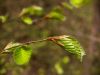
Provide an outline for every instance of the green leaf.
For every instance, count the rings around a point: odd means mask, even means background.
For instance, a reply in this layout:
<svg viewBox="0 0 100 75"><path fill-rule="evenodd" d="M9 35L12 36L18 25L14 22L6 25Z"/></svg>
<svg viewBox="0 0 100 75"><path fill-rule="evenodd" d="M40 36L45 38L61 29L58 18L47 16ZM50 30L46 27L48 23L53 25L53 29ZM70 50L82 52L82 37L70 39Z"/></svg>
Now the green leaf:
<svg viewBox="0 0 100 75"><path fill-rule="evenodd" d="M70 2L73 6L77 8L81 7L84 0L70 0Z"/></svg>
<svg viewBox="0 0 100 75"><path fill-rule="evenodd" d="M53 39L54 42L63 48L70 53L74 54L74 56L75 54L77 58L81 61L82 61L82 59L85 54L85 52L78 41L74 38L70 36L62 35L64 36L59 36Z"/></svg>
<svg viewBox="0 0 100 75"><path fill-rule="evenodd" d="M25 14L32 15L41 16L43 13L43 8L39 6L31 6L26 8L25 8L21 11L20 16L25 15Z"/></svg>
<svg viewBox="0 0 100 75"><path fill-rule="evenodd" d="M79 8L86 5L86 4L90 3L91 0L70 0L70 2L74 7Z"/></svg>
<svg viewBox="0 0 100 75"><path fill-rule="evenodd" d="M63 21L67 20L66 19L66 18L62 12L60 11L62 10L53 9L55 10L53 10L46 16L50 19Z"/></svg>
<svg viewBox="0 0 100 75"><path fill-rule="evenodd" d="M0 19L2 23L5 23L7 20L8 16L6 15L4 16L3 14L1 17L0 15Z"/></svg>
<svg viewBox="0 0 100 75"><path fill-rule="evenodd" d="M41 16L43 13L43 8L39 6L33 6L33 11L34 15Z"/></svg>
<svg viewBox="0 0 100 75"><path fill-rule="evenodd" d="M59 75L63 75L64 71L62 66L60 62L57 62L54 67L55 67L55 69Z"/></svg>
<svg viewBox="0 0 100 75"><path fill-rule="evenodd" d="M24 23L28 25L30 25L34 22L33 21L30 17L23 17L21 18Z"/></svg>
<svg viewBox="0 0 100 75"><path fill-rule="evenodd" d="M13 58L16 64L21 65L27 64L29 61L31 57L32 52L32 48L29 46L19 46L21 47L17 47L14 51L13 54Z"/></svg>

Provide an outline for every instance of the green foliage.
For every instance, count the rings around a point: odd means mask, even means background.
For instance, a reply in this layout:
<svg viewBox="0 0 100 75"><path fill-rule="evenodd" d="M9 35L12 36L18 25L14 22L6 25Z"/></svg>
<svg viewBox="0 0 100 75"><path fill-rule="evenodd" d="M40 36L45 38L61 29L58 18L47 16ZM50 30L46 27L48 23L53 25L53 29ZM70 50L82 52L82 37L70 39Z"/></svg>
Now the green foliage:
<svg viewBox="0 0 100 75"><path fill-rule="evenodd" d="M52 10L47 16L48 18L54 20L65 21L66 17L65 17L60 9L55 8L55 9Z"/></svg>
<svg viewBox="0 0 100 75"><path fill-rule="evenodd" d="M70 0L70 2L74 7L79 8L83 6L84 6L90 2L90 0Z"/></svg>
<svg viewBox="0 0 100 75"><path fill-rule="evenodd" d="M54 67L56 71L59 75L63 75L64 71L64 70L63 66L69 63L69 57L65 56L64 57L60 59L60 60L55 63Z"/></svg>
<svg viewBox="0 0 100 75"><path fill-rule="evenodd" d="M24 8L19 15L21 18L21 19L23 22L24 23L28 25L31 25L33 23L33 19L29 16L42 16L44 11L43 12L43 8L40 6L29 6L31 7Z"/></svg>
<svg viewBox="0 0 100 75"><path fill-rule="evenodd" d="M30 17L25 17L25 16L21 18L22 20L25 24L30 25L34 22L33 21Z"/></svg>
<svg viewBox="0 0 100 75"><path fill-rule="evenodd" d="M29 46L19 46L21 47L16 47L13 53L13 58L16 64L21 65L27 64L29 61L31 57L32 52L32 48Z"/></svg>
<svg viewBox="0 0 100 75"><path fill-rule="evenodd" d="M3 15L0 16L0 21L3 23L7 21L8 16L6 14L5 16Z"/></svg>
<svg viewBox="0 0 100 75"><path fill-rule="evenodd" d="M55 65L55 69L59 75L62 75L64 72L63 68L60 62L57 62Z"/></svg>
<svg viewBox="0 0 100 75"><path fill-rule="evenodd" d="M75 38L69 36L63 35L64 36L60 36L53 39L53 41L63 48L70 53L74 54L74 56L75 54L77 58L81 61L82 61L82 59L85 54L84 50L83 49L79 43Z"/></svg>
<svg viewBox="0 0 100 75"><path fill-rule="evenodd" d="M90 31L91 27L90 23L91 21L92 18L90 13L92 10L92 8L86 8L85 10L81 8L82 11L81 11L75 8L79 8L83 6L83 4L72 3L71 2L75 0L67 0L64 3L63 0L58 0L57 4L55 0L42 0L36 1L38 0L24 1L25 0L21 1L12 0L12 1L9 6L9 4L4 0L3 4L2 2L1 5L0 14L3 15L6 13L9 14L9 19L6 23L7 18L6 20L5 16L0 16L0 22L2 21L4 24L1 23L1 33L0 31L1 37L0 36L1 42L1 47L0 49L3 51L2 49L4 44L8 41L15 39L17 41L24 42L29 40L33 40L41 38L46 38L46 34L48 33L48 37L49 36L58 35L71 32L72 35L77 34L75 31L78 32L81 30L77 30L81 27L80 26L83 26L82 32L82 36L79 40L90 39L88 37L84 38L84 32ZM0 65L0 69L2 65L4 68L4 63L7 63L9 69L6 68L6 73L4 69L3 68L1 72L6 74L9 73L12 75L16 75L28 74L29 71L30 73L31 71L30 75L33 74L30 69L34 69L34 73L34 74L41 75L48 75L48 74L52 75L56 74L55 72L57 72L57 74L64 75L76 75L74 74L72 73L77 70L75 69L84 70L79 68L82 66L79 66L80 64L75 63L69 60L73 60L69 58L67 56L63 58L61 58L61 62L57 61L60 57L64 56L66 52L73 53L70 55L74 55L75 54L82 62L82 59L85 54L79 43L76 45L77 40L74 40L76 39L71 37L67 37L61 36L65 38L54 39L59 46L62 47L65 53L57 46L56 48L52 43L46 42L46 44L43 42L40 43L28 44L26 44L27 46L24 46L23 43L14 43L12 42L7 45L7 47L5 47L4 52L12 52L7 56L7 60ZM25 66L18 72L20 66L18 66L14 64L9 56L12 54L14 62L19 65L24 65L28 63L31 57L31 55L33 52L32 60L32 64ZM60 10L54 9L55 10L50 10L55 7L58 6L60 7ZM28 49L26 50L27 47L29 47L30 44L31 44L32 45L32 49ZM62 24L61 21L65 21L66 17L68 20ZM44 32L44 37L42 37L43 33L42 33L44 30L48 32ZM39 74L35 72L39 69ZM22 9L21 13L19 13L20 9ZM86 45L89 43L84 43L82 44ZM30 7L28 7L24 8L22 7L28 6ZM17 66L17 71L15 70L16 66ZM10 9L14 9L15 7L15 11ZM49 18L45 18L46 15ZM82 25L90 25L88 26L84 26ZM69 70L71 70L71 73L69 73ZM78 75L80 74L78 73L75 74ZM4 54L0 54L1 55L6 55ZM85 0L83 1L87 1L89 0ZM29 5L33 5L32 7ZM65 10L65 8L67 9L69 10ZM74 12L74 8L76 9ZM56 71L54 69L55 66ZM85 17L84 14L83 14L85 12ZM70 3L68 3L69 1L70 1ZM90 9L89 10L89 11L86 10ZM59 22L60 24L60 25L58 24ZM87 24L85 23L89 23L89 24ZM16 71L17 73L17 74L15 73ZM36 3L36 6L34 6L35 5ZM37 5L42 5L40 6ZM41 7L42 6L43 6L43 8ZM80 24L83 23L84 23L84 24ZM23 25L26 24L28 25ZM86 28L83 27L88 27ZM76 35L79 36L81 35ZM1 63L1 58L0 61ZM78 1L80 0L76 0ZM50 22L49 20L50 18ZM51 57L51 61L50 59Z"/></svg>
<svg viewBox="0 0 100 75"><path fill-rule="evenodd" d="M43 8L40 6L32 6L25 8L21 11L20 16L27 14L30 15L41 16L43 13Z"/></svg>
<svg viewBox="0 0 100 75"><path fill-rule="evenodd" d="M81 61L82 61L82 59L85 54L85 53L83 49L79 43L75 38L69 36L63 35L62 36L52 37L45 39L37 41L28 42L27 44L27 42L23 44L10 42L6 47L5 46L4 52L13 52L13 57L16 64L20 65L27 64L29 61L32 53L32 48L30 45L26 45L29 44L38 42L42 42L45 41L50 40L57 44L63 48L70 53L74 54L74 56L75 54L77 58ZM63 60L64 63L66 63L70 60L69 59L65 57ZM36 46L39 47L39 44ZM34 52L36 52L35 50L33 53L36 54ZM35 47L34 49L36 50Z"/></svg>

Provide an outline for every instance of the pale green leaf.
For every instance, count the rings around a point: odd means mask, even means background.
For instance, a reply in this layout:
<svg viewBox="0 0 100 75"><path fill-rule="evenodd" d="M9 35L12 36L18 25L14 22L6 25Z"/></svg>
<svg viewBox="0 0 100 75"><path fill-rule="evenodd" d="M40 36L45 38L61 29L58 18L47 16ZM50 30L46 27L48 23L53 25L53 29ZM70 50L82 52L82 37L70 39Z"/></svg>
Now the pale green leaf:
<svg viewBox="0 0 100 75"><path fill-rule="evenodd" d="M7 15L3 16L5 15L1 15L0 18L1 22L3 23L7 21L8 16Z"/></svg>
<svg viewBox="0 0 100 75"><path fill-rule="evenodd" d="M85 51L84 50L81 46L79 42L74 38L70 36L62 35L64 36L60 36L53 39L54 42L56 42L56 44L60 45L60 46L70 53L74 54L74 56L75 54L77 58L78 58L81 62L84 55L85 55Z"/></svg>
<svg viewBox="0 0 100 75"><path fill-rule="evenodd" d="M50 19L62 21L65 21L66 19L65 15L61 12L62 11L58 9L54 9L46 16Z"/></svg>
<svg viewBox="0 0 100 75"><path fill-rule="evenodd" d="M55 64L55 68L56 72L60 75L62 75L64 72L63 68L60 62L59 62Z"/></svg>
<svg viewBox="0 0 100 75"><path fill-rule="evenodd" d="M91 0L70 0L70 2L74 7L79 8L86 5L86 4L90 3Z"/></svg>
<svg viewBox="0 0 100 75"><path fill-rule="evenodd" d="M27 14L30 15L34 15L41 16L43 13L43 8L40 6L34 6L36 5L25 8L21 11L20 16Z"/></svg>
<svg viewBox="0 0 100 75"><path fill-rule="evenodd" d="M30 25L34 22L33 21L30 17L22 17L22 20L25 24Z"/></svg>

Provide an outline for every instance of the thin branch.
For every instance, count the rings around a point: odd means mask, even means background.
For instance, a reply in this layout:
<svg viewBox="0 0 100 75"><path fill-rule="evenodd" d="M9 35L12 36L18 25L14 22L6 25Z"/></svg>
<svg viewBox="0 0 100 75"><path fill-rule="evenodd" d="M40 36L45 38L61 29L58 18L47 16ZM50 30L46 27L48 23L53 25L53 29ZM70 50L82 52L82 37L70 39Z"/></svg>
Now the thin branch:
<svg viewBox="0 0 100 75"><path fill-rule="evenodd" d="M49 39L48 38L44 39L35 41L31 41L23 43L22 45L27 45L33 43L41 42L46 41Z"/></svg>
<svg viewBox="0 0 100 75"><path fill-rule="evenodd" d="M2 51L1 50L0 54L4 53L2 54L6 53L9 53L10 51L9 50L16 47L27 45L34 43L36 43L46 41L49 39L47 38L45 39L35 41L31 41L23 43L18 44L20 45L15 46L5 49Z"/></svg>
<svg viewBox="0 0 100 75"><path fill-rule="evenodd" d="M53 41L54 43L54 39L60 39L61 36L65 36L63 35L59 36L56 36L50 37L43 39L35 41L31 41L23 43L21 43L16 46L15 46L5 49L2 51L1 50L0 54L4 53L2 54L7 53L11 52L12 51L8 51L11 49L17 47L28 45L34 43L36 43L46 41Z"/></svg>

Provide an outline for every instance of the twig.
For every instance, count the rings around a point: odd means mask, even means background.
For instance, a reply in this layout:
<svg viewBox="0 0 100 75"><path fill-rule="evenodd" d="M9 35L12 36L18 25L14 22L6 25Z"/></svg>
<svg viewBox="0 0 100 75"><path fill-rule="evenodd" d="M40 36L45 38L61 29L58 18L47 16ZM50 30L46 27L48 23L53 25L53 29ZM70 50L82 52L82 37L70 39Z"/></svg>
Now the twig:
<svg viewBox="0 0 100 75"><path fill-rule="evenodd" d="M21 46L29 45L29 44L41 42L46 41L54 41L51 39L55 39L55 35L54 37L50 37L43 39L35 41L31 41L23 43L18 44L20 45L15 46L5 49L4 50L0 52L0 54L8 53L12 51L9 51L10 49ZM57 38L57 37L56 36L56 38Z"/></svg>

